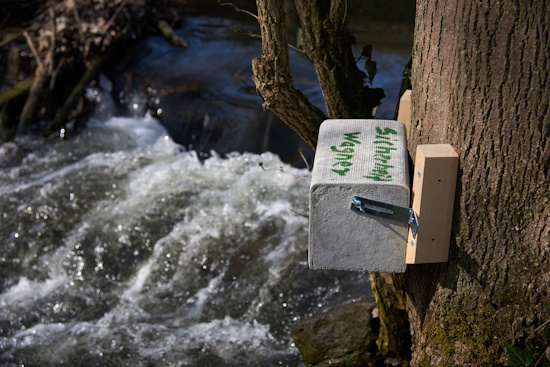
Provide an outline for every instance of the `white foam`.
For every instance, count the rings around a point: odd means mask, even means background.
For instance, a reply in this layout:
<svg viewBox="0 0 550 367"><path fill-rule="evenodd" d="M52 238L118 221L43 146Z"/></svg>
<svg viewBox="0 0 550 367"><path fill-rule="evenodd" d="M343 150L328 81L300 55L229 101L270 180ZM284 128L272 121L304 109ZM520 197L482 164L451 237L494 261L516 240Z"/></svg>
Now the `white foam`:
<svg viewBox="0 0 550 367"><path fill-rule="evenodd" d="M215 292L218 288L223 278L224 273L222 273L210 280L207 286L201 289L196 293L192 299L193 303L193 307L188 311L186 317L193 319L198 319L201 315L203 311L206 302L211 294Z"/></svg>
<svg viewBox="0 0 550 367"><path fill-rule="evenodd" d="M30 280L26 277L21 277L16 285L12 286L5 292L0 295L0 304L2 307L18 305L25 305L29 303L45 297L60 287L67 279L66 275L60 274L56 274L56 275L43 281L38 281Z"/></svg>
<svg viewBox="0 0 550 367"><path fill-rule="evenodd" d="M105 140L88 142L102 144L100 152L87 147L87 131L81 132L81 141L72 147L70 139L56 145L57 153L46 151L29 160L7 185L0 185L0 193L19 191L18 213L31 213L25 219L35 226L56 225L62 239L40 254L39 264L46 263L50 276L44 280L34 280L24 277L0 296L0 306L11 305L6 315L19 317L17 306L33 304L57 291L60 297L52 298L52 304L80 308L78 301L96 302L95 291L111 303L103 315L86 322L71 320L64 324L53 323L57 314L24 332L14 332L13 338L0 340L9 353L19 350L22 344L48 346L61 355L70 356L74 339L100 353L105 348L103 340L121 342L125 337L137 346L137 353L155 358L172 353L184 360L203 347L228 362L250 355L266 358L286 348L273 338L268 326L254 321L255 314L237 308L226 312L234 317L223 317L224 310L206 310L207 307L226 307L219 303L231 299L225 292L240 292L229 285L233 276L248 281L247 269L231 263L245 256L259 276L257 288L260 295L243 295L242 302L255 304L269 302L270 288L275 285L299 249L295 245L298 238L304 239L307 220L288 210L307 211L307 181L294 179L293 174L307 176L307 171L284 166L291 175L275 171L264 172L258 165L261 161L267 169L284 165L275 154L232 154L223 159L215 154L201 162L195 152L185 152L166 135L166 130L150 117L142 118L113 118L104 123L90 123L88 131ZM72 193L76 201L74 217L44 220L34 216L44 201L62 216L70 203L61 203ZM125 262L135 250L139 254L129 260L134 273L117 278L118 267L109 256L125 256ZM257 247L258 230L273 232ZM67 154L75 149L90 149L73 160ZM144 230L157 231L156 227L142 228L157 222L165 231L152 235ZM35 234L26 227L21 230L20 240ZM234 266L231 277L227 275L230 264ZM94 261L102 263L101 268L94 269ZM262 266L269 275L263 277Z"/></svg>
<svg viewBox="0 0 550 367"><path fill-rule="evenodd" d="M141 145L153 145L160 139L170 140L169 136L166 130L159 122L147 113L144 118L118 117L112 117L104 123L106 127L123 131L126 134L130 137L137 143Z"/></svg>

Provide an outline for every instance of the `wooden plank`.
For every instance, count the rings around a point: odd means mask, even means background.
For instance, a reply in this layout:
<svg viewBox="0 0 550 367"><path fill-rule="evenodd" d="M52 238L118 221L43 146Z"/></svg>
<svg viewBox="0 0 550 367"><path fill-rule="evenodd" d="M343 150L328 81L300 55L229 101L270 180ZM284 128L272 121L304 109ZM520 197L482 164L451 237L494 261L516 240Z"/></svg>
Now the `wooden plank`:
<svg viewBox="0 0 550 367"><path fill-rule="evenodd" d="M415 239L410 230L407 246L406 264L447 262L448 256L458 165L458 156L453 147L448 144L417 145L412 191L412 207L418 215L419 227Z"/></svg>
<svg viewBox="0 0 550 367"><path fill-rule="evenodd" d="M411 121L411 90L406 90L400 99L397 121L399 121L405 124L407 139L409 136L410 127Z"/></svg>

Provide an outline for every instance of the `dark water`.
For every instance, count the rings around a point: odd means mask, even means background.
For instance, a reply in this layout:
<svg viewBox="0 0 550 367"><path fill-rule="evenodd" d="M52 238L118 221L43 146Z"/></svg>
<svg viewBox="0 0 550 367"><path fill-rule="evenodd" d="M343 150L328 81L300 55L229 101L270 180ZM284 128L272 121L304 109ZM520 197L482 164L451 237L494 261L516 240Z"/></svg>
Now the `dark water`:
<svg viewBox="0 0 550 367"><path fill-rule="evenodd" d="M112 73L116 94L120 96L130 113L140 116L148 109L153 113L160 112L158 116L176 142L207 155L212 149L222 155L233 151L258 153L269 151L276 153L286 162L300 166L299 149L304 149L311 156L312 152L295 133L270 112L261 110L262 101L256 93L254 84L251 79L251 59L261 56L261 44L259 40L242 33L258 32L256 24L228 18L198 17L185 19L178 34L190 44L184 49L169 46L161 37L150 37L139 45L126 60L120 60L124 68ZM376 117L382 119L392 119L398 97L403 69L410 57L410 46L400 44L392 46L374 45L372 58L377 62L377 71L371 87L383 88L386 95L377 111ZM309 97L310 101L321 109L325 109L321 90L311 63L305 55L290 49L291 69L294 85ZM365 59L358 59L363 46L359 45L354 50L357 55L359 67L363 67ZM233 27L239 30L236 34Z"/></svg>
<svg viewBox="0 0 550 367"><path fill-rule="evenodd" d="M184 51L167 46L161 38L151 37L140 45L131 63L112 76L116 97L122 99L133 117L113 118L113 103L99 92L101 101L95 117L76 137L64 140L21 140L0 146L0 277L0 366L299 366L301 360L288 332L295 321L343 303L371 297L366 274L307 269L307 219L308 171L285 164L272 150L289 162L295 159L300 140L261 108L250 78L250 58L260 54L259 42L233 34L228 28L235 22L218 18L198 17L186 20L180 32L190 45ZM374 84L385 88L388 96L379 111L381 119L391 117L407 54L399 50L374 51L380 68ZM299 54L291 54L296 84L318 105L323 100L310 63ZM148 109L157 115L166 127L144 112ZM104 77L103 88L108 91L109 83ZM274 170L264 172L258 163Z"/></svg>

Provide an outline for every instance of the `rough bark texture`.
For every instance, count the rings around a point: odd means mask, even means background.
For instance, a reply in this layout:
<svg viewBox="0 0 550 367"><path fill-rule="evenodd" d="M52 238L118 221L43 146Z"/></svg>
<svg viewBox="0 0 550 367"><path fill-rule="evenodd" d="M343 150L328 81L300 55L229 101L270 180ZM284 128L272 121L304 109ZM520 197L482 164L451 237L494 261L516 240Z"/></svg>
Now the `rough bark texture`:
<svg viewBox="0 0 550 367"><path fill-rule="evenodd" d="M365 74L357 68L351 48L352 40L346 28L345 23L347 12L347 0L320 1L314 0L295 0L295 4L302 28L302 43L304 50L313 63L322 89L328 115L333 118L372 118L372 109L377 106L380 98L372 98L375 91L364 85Z"/></svg>
<svg viewBox="0 0 550 367"><path fill-rule="evenodd" d="M363 83L366 75L357 68L351 48L352 38L348 33L345 24L347 12L347 1L341 0L324 1L310 0L295 0L295 5L303 31L301 42L304 51L313 62L322 90L329 118L372 118L373 110L385 95L380 88L370 88ZM271 110L304 139L313 149L316 145L319 125L326 117L322 111L310 104L306 96L292 86L289 65L288 44L286 32L284 7L281 0L257 0L258 18L261 32L263 53L261 58L253 59L253 78L258 92L264 101L263 108Z"/></svg>
<svg viewBox="0 0 550 367"><path fill-rule="evenodd" d="M380 325L379 332L376 343L381 354L396 357L400 361L402 366L408 366L410 359L411 340L409 332L409 325L406 308L406 299L404 291L404 278L403 274L380 273L370 273L371 286L377 305L380 317Z"/></svg>
<svg viewBox="0 0 550 367"><path fill-rule="evenodd" d="M280 0L257 0L258 18L262 39L262 56L252 61L253 78L258 93L264 101L263 108L271 110L296 132L310 147L315 148L320 124L326 117L320 109L310 104L306 96L292 86L289 61L288 43L286 33L284 9Z"/></svg>
<svg viewBox="0 0 550 367"><path fill-rule="evenodd" d="M550 218L549 201L550 115L548 105L550 98L550 6L542 1L529 2L505 0L499 2L463 0L454 1L422 0L417 2L417 11L412 73L413 96L411 132L409 138L410 153L413 157L418 143L450 143L457 149L460 159L449 262L441 265L410 266L406 276L407 305L413 338L413 365L460 365L491 366L506 364L506 343L530 350L537 360L549 344L550 327L537 328L550 318Z"/></svg>

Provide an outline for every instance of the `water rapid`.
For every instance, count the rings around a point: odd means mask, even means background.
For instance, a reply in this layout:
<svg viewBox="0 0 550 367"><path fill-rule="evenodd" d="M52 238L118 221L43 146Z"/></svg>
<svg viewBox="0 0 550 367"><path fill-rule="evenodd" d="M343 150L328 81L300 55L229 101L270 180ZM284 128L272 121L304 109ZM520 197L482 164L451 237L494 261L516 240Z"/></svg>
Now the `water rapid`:
<svg viewBox="0 0 550 367"><path fill-rule="evenodd" d="M29 141L30 149L8 143L0 147L0 275L0 365L12 366L258 366L301 365L299 354L289 335L290 325L297 320L346 302L365 297L370 293L364 274L308 270L307 263L308 171L285 165L275 154L230 154L222 159L213 152L208 159L201 160L195 151L187 151L171 139L165 129L152 117L139 118L112 117L104 120L92 120L84 130L70 139Z"/></svg>

